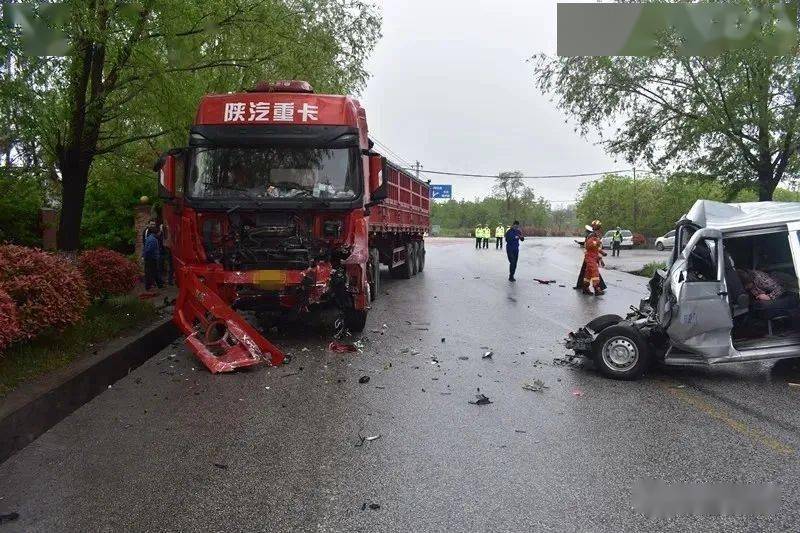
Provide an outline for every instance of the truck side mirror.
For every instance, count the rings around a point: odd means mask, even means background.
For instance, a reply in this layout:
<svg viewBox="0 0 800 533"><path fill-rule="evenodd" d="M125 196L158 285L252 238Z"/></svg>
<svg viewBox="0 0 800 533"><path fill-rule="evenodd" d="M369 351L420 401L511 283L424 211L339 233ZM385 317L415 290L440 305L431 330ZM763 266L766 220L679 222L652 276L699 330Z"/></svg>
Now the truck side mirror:
<svg viewBox="0 0 800 533"><path fill-rule="evenodd" d="M181 149L176 149L163 154L155 164L154 169L159 174L159 197L163 199L170 200L182 195L184 172L184 151Z"/></svg>
<svg viewBox="0 0 800 533"><path fill-rule="evenodd" d="M381 155L369 156L369 182L370 204L374 205L384 200L388 197L388 182L384 182L384 172L385 160Z"/></svg>

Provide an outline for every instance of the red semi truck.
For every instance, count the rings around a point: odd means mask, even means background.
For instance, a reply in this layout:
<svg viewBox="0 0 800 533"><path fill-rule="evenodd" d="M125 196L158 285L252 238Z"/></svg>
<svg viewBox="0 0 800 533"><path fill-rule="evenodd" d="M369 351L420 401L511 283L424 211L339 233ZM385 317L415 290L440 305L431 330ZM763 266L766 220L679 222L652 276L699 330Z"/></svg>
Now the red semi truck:
<svg viewBox="0 0 800 533"><path fill-rule="evenodd" d="M429 229L429 186L375 152L368 136L366 113L357 100L348 96L315 94L307 81L286 81L259 85L251 91L204 96L190 131L188 147L167 151L156 165L179 291L173 317L197 357L215 374L265 362L274 366L284 361L283 353L237 312L245 310L263 314L279 312L299 316L318 306L336 306L350 331L362 331L371 301L380 295L380 264L388 265L393 277L410 278L425 267L424 235Z"/></svg>

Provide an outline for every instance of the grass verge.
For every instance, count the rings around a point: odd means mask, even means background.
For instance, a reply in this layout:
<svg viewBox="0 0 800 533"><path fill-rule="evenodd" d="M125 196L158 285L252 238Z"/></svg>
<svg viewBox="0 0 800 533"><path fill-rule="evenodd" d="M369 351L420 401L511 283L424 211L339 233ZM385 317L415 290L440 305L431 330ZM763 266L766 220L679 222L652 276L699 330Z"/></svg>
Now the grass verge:
<svg viewBox="0 0 800 533"><path fill-rule="evenodd" d="M95 345L151 322L157 318L156 310L151 303L142 301L135 296L123 296L95 302L89 308L83 320L61 332L55 331L45 333L28 342L23 342L10 346L0 358L0 398L4 397L14 389L25 382L62 367L86 354L96 350Z"/></svg>
<svg viewBox="0 0 800 533"><path fill-rule="evenodd" d="M663 262L654 261L647 264L640 270L631 272L633 274L645 277L650 278L654 275L657 270L667 270L667 265Z"/></svg>

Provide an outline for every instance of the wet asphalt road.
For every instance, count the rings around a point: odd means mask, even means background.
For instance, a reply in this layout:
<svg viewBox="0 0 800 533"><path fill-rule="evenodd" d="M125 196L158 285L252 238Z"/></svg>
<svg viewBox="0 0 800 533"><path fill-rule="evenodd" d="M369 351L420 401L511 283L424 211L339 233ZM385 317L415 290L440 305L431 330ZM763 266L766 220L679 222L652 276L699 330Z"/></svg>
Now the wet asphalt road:
<svg viewBox="0 0 800 533"><path fill-rule="evenodd" d="M591 369L553 364L565 351L559 343L567 331L604 312L622 313L643 295L646 280L618 272L605 273L610 289L604 298L584 297L572 289L581 251L567 239L529 239L523 243L516 285L507 282L505 254L493 249L477 252L471 240L429 240L426 271L409 281L391 280L384 271L383 290L370 315L363 354L336 354L325 351L329 338L321 327L270 336L294 358L289 366L216 376L206 373L181 346L165 350L0 466L0 514L17 510L19 521L0 525L0 531L415 531L773 531L798 529L798 451L800 447L799 390L786 384L800 379L798 372L759 364L715 369L658 369L637 383L604 380ZM671 482L776 484L780 492L777 511L763 515L648 517L633 508L637 483L644 478ZM541 378L549 388L540 393L522 390L522 382ZM491 405L469 405L478 389L492 399ZM556 279L560 285L540 285L531 278ZM357 446L360 435L381 437ZM492 359L481 359L487 347L495 353Z"/></svg>

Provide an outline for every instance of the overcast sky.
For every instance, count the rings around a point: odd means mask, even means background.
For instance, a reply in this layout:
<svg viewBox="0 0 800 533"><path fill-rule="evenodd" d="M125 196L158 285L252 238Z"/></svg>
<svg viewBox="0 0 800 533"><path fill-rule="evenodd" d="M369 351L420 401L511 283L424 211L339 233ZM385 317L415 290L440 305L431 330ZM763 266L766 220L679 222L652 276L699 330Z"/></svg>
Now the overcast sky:
<svg viewBox="0 0 800 533"><path fill-rule="evenodd" d="M529 175L595 172L629 167L624 161L616 162L595 144L597 138L586 139L573 132L573 124L565 124L565 116L534 86L531 67L525 59L538 52L556 55L556 0L379 0L383 9L383 37L373 54L368 67L372 77L360 99L366 108L371 135L412 164L417 159L427 169L492 174L505 170L520 170ZM554 208L573 202L578 186L588 178L528 180L538 194L554 202ZM432 183L452 183L455 197L470 199L490 195L491 178L454 178L430 175Z"/></svg>

